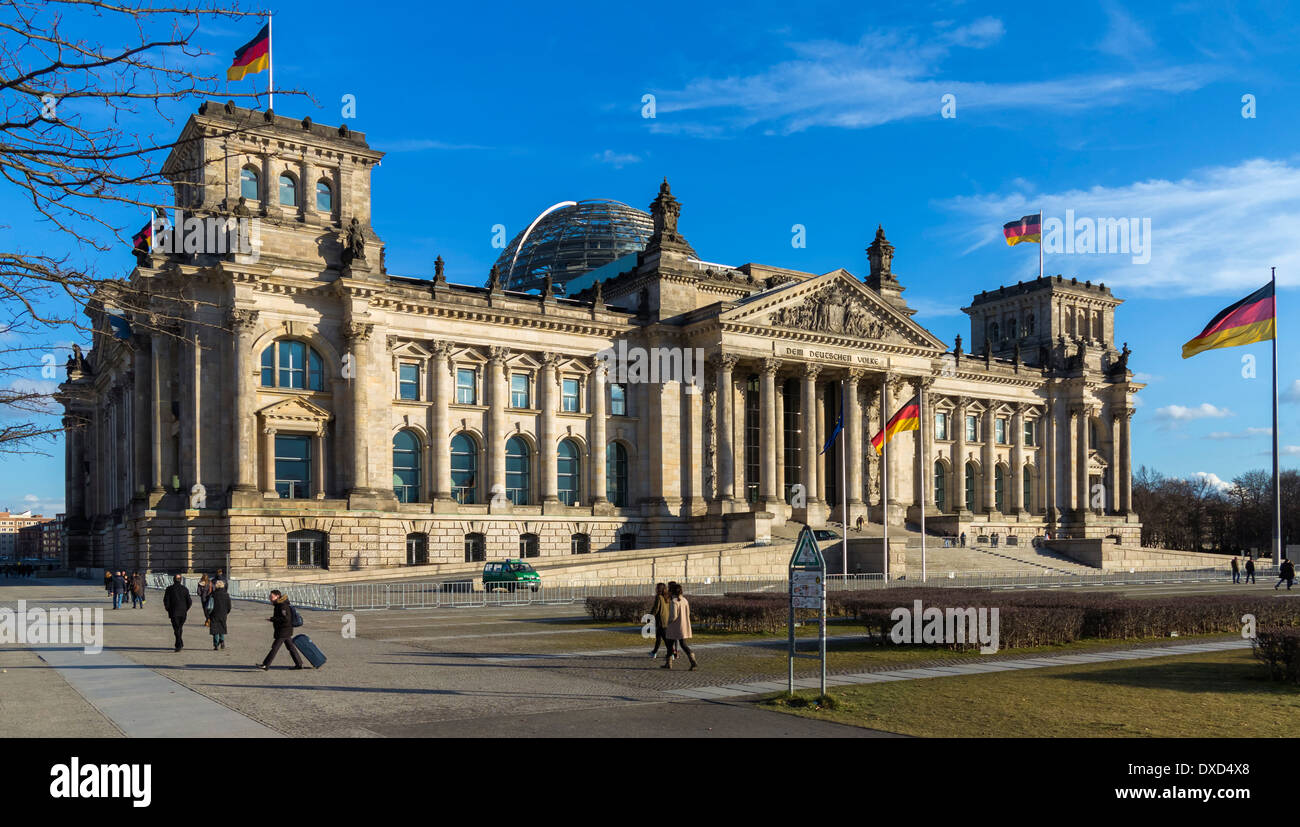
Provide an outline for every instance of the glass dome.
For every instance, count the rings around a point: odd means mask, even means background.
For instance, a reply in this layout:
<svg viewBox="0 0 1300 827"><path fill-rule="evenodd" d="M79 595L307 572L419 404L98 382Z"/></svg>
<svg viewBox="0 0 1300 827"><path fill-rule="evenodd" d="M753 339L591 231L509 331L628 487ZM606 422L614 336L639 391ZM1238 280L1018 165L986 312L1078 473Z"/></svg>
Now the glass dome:
<svg viewBox="0 0 1300 827"><path fill-rule="evenodd" d="M531 227L518 234L507 246L497 261L503 288L518 291L543 290L546 275L552 275L554 293L565 296L567 283L575 278L624 256L644 249L652 233L653 225L649 214L617 201L605 199L589 199L560 206L538 218Z"/></svg>

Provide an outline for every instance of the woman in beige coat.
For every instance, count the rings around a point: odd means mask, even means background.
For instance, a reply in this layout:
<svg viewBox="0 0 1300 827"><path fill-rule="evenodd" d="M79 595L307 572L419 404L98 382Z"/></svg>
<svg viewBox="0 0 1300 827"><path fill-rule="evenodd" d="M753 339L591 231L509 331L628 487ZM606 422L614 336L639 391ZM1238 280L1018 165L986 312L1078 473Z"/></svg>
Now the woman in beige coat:
<svg viewBox="0 0 1300 827"><path fill-rule="evenodd" d="M668 652L665 663L661 668L670 669L678 644L687 656L693 671L697 666L697 661L686 642L692 635L689 605L683 595L681 585L674 581L668 584L669 602L669 620L665 633L668 645Z"/></svg>

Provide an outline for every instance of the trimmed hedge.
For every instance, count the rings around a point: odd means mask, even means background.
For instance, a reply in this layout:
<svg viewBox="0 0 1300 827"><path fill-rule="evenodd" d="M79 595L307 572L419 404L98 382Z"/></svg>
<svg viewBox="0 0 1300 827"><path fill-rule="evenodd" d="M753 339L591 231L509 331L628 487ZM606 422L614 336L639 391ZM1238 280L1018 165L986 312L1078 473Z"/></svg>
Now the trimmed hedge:
<svg viewBox="0 0 1300 827"><path fill-rule="evenodd" d="M1255 638L1252 642L1254 656L1268 667L1271 679L1300 684L1300 629L1292 628L1273 628L1271 629L1259 629Z"/></svg>
<svg viewBox="0 0 1300 827"><path fill-rule="evenodd" d="M1011 648L1051 645L1089 639L1167 638L1174 632L1180 635L1240 633L1244 614L1254 614L1258 627L1271 629L1300 627L1300 601L1278 601L1234 595L1198 595L1141 599L1108 592L1030 591L908 587L854 591L834 591L827 593L827 616L857 621L876 631L883 643L896 622L889 618L895 608L912 608L917 599L927 608L998 608L1000 647ZM693 626L751 633L776 632L785 628L788 618L788 597L783 593L730 593L723 596L689 597ZM586 609L592 620L637 623L649 611L650 599L641 597L587 598ZM814 610L798 610L796 618L806 622L817 618ZM958 649L971 648L973 644L928 644L941 648Z"/></svg>

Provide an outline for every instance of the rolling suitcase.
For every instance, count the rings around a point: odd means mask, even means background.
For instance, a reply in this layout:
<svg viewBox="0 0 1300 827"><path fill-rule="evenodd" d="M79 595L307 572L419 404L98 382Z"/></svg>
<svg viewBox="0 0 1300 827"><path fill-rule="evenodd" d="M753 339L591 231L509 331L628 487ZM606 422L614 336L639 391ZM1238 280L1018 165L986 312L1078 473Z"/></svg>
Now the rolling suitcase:
<svg viewBox="0 0 1300 827"><path fill-rule="evenodd" d="M310 637L304 634L300 634L293 637L293 643L304 657L308 660L315 669L320 669L325 663L327 659L317 646L311 641Z"/></svg>

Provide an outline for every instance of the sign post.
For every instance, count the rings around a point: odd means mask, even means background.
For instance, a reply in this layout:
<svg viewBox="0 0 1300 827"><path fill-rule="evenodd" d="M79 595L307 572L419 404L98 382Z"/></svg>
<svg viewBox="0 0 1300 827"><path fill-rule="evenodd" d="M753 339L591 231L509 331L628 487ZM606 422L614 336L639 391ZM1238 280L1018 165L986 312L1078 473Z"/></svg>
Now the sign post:
<svg viewBox="0 0 1300 827"><path fill-rule="evenodd" d="M825 562L812 530L806 526L800 532L789 566L789 580L790 600L788 634L788 693L794 694L794 658L799 657L819 658L820 662L820 683L821 695L826 695L826 643L827 623L825 582L826 570ZM800 608L819 608L819 654L799 654L796 650L795 627L795 611Z"/></svg>

